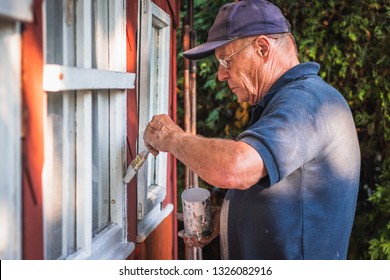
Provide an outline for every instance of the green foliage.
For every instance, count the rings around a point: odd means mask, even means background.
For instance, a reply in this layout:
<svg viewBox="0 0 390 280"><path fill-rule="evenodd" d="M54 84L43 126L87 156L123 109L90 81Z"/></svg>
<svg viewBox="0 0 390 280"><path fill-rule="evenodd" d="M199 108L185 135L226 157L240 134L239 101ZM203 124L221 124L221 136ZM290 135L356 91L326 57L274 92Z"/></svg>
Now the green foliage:
<svg viewBox="0 0 390 280"><path fill-rule="evenodd" d="M349 259L390 259L390 77L390 34L390 0L341 0L315 1L293 0L285 1L277 0L273 2L279 6L292 25L292 31L296 39L299 51L300 61L317 61L321 66L320 75L342 93L348 101L354 116L360 143L362 159L362 168L360 182L360 189L355 221L351 239ZM250 108L243 104L238 104L226 84L217 80L217 62L213 56L198 62L197 85L198 105L197 103L198 133L205 136L222 137L235 137L244 129L247 122ZM219 8L230 1L222 0L209 1L195 0L195 27L199 44L207 40L207 33ZM179 50L178 67L181 72L183 60ZM182 16L184 16L187 1L183 1ZM179 90L179 103L182 99L182 92ZM177 87L182 88L181 80ZM182 76L179 71L178 77Z"/></svg>
<svg viewBox="0 0 390 280"><path fill-rule="evenodd" d="M390 260L390 160L388 157L383 165L384 170L378 178L385 184L381 185L377 184L375 190L372 194L367 200L372 203L376 210L377 211L369 213L367 218L370 222L370 224L374 224L376 232L373 234L373 238L369 240L369 254L371 259L385 259Z"/></svg>

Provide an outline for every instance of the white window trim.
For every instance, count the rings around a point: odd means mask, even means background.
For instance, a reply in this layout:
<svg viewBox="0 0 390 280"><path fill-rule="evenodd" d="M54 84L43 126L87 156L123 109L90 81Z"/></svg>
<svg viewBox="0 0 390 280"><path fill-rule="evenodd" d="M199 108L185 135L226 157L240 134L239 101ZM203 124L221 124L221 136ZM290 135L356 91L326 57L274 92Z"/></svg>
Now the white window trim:
<svg viewBox="0 0 390 280"><path fill-rule="evenodd" d="M148 214L145 219L145 222L140 223L138 229L136 240L137 243L141 243L144 242L151 232L153 232L160 223L172 212L174 208L173 204L168 204L167 206L162 209L160 209L157 207L153 208Z"/></svg>
<svg viewBox="0 0 390 280"><path fill-rule="evenodd" d="M30 9L24 9L25 6L31 7L33 0L20 0L14 1L0 0L0 48L5 59L1 59L0 72L0 117L5 125L0 127L0 153L2 156L0 163L0 220L3 222L0 230L0 259L22 259L22 186L21 133L21 66L21 25L19 21L32 21L32 13Z"/></svg>
<svg viewBox="0 0 390 280"><path fill-rule="evenodd" d="M33 5L33 0L0 0L0 18L2 17L7 19L11 19L17 21L32 21L33 17L32 13Z"/></svg>
<svg viewBox="0 0 390 280"><path fill-rule="evenodd" d="M150 0L139 1L140 11L140 29L138 41L139 59L138 65L139 65L138 93L139 101L139 128L138 151L142 151L146 149L144 142L142 138L147 124L150 120L149 113L152 105L149 99L149 94L153 89L153 85L157 80L159 88L159 96L165 96L166 98L160 98L160 113L164 113L168 114L169 88L169 82L170 34L170 16L166 13ZM145 187L148 186L148 165L150 158L138 172L137 190L137 207L138 215L137 242L141 244L147 237L173 210L173 205L169 204L162 210L161 202L148 212L145 212L145 208L150 195ZM160 31L162 43L159 56L159 64L165 66L160 70L158 78L154 76L150 68L150 58L153 26L159 27ZM167 182L167 153L161 153L158 155L159 165L159 172L160 178L165 178L164 182L159 182L162 186L156 188L156 193L160 191L165 198L165 193ZM161 196L160 192L156 196Z"/></svg>
<svg viewBox="0 0 390 280"><path fill-rule="evenodd" d="M80 250L75 253L67 258L71 260L80 260L87 259L94 260L98 259L107 260L123 260L127 258L135 249L135 244L131 242L123 243L123 228L117 225L113 224L103 230L99 235L92 240L93 245L90 253Z"/></svg>
<svg viewBox="0 0 390 280"><path fill-rule="evenodd" d="M53 92L63 91L80 90L109 89L123 89L134 88L135 74L115 71L71 67L54 64L44 64L43 87L44 91Z"/></svg>
<svg viewBox="0 0 390 280"><path fill-rule="evenodd" d="M21 259L21 200L22 196L21 189L21 104L21 94L20 90L21 80L19 73L21 73L21 57L20 52L14 51L20 49L20 24L11 22L4 24L0 21L0 46L1 50L8 54L5 60L1 59L0 80L0 113L1 121L0 125L4 124L0 129L1 136L0 153L2 156L0 163L0 219L2 222L0 238L0 259ZM5 73L13 73L9 76Z"/></svg>
<svg viewBox="0 0 390 280"><path fill-rule="evenodd" d="M68 67L64 61L64 65L45 65L44 85L49 94L54 94L50 91L77 89L76 100L77 107L82 109L76 111L76 115L74 120L77 124L76 129L76 143L68 143L64 141L65 145L77 145L78 149L75 160L76 164L76 196L82 198L76 201L76 241L77 251L71 255L62 254L65 259L123 259L130 255L135 248L134 243L127 241L127 191L122 179L126 170L126 91L122 89L134 88L134 74L126 73L126 12L125 1L109 1L110 18L100 18L110 22L111 32L119 35L109 42L109 61L108 70L101 70L91 69L92 65L91 57L92 47L90 38L92 30L91 19L91 0L76 1L77 19L78 25L76 31L77 38L84 38L76 44L76 67ZM92 169L85 166L92 166L92 140L91 136L92 118L92 94L91 89L110 89L110 151L117 151L110 153L110 166L111 220L112 224L92 238ZM50 199L50 188L52 179L50 175L51 162L45 161L43 176L44 188L48 194L44 199ZM65 208L75 202L71 189L65 191L63 198L63 204ZM98 79L104 75L104 79L116 80L113 84L105 83L96 83L88 79ZM107 44L107 34L97 34L97 40L101 40L103 44ZM67 235L67 227L75 227L71 221L63 224L63 232ZM64 166L64 182L69 176L69 169ZM64 148L64 165L67 162L66 146ZM52 136L45 132L45 141L49 141ZM66 219L67 211L75 211L70 209L65 209L63 218ZM83 80L72 77L82 74ZM64 116L68 110L65 103L64 110ZM67 103L66 90L64 96L64 102ZM70 45L74 42L64 42L64 45ZM63 244L63 251L66 250L67 243Z"/></svg>

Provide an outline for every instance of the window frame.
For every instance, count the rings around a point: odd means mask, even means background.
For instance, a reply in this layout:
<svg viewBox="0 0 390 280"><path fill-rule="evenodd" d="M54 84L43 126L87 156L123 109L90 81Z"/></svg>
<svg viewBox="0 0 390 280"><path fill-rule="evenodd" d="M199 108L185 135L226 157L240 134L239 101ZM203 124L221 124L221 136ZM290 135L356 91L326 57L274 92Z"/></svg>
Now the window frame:
<svg viewBox="0 0 390 280"><path fill-rule="evenodd" d="M62 150L62 165L63 179L58 190L52 190L55 180L52 160L54 148L50 144L56 136L50 131L50 119L45 118L45 159L43 172L44 210L44 257L51 259L50 250L50 231L52 227L49 217L53 206L49 203L56 191L62 192L62 205L60 221L62 226L61 231L64 236L60 245L62 250L60 258L71 259L126 259L136 246L127 240L127 191L122 179L126 169L126 89L134 88L135 73L126 73L126 1L112 1L96 2L92 0L76 1L62 1L61 22L55 22L62 31L62 63L58 64L45 63L43 84L49 98L60 92L63 98L63 107L64 121L61 127L65 132ZM92 90L98 90L98 96L104 104L108 104L109 108L106 112L109 116L109 172L110 210L111 224L95 236L92 236L92 197ZM51 31L46 29L47 11L47 0L43 5L44 17L45 59L53 46L48 46L47 34ZM96 8L95 19L108 25L108 30L96 30L95 38L92 37L93 23L92 8ZM98 55L108 55L108 60L93 68L92 54L95 50ZM72 15L72 11L76 11L77 26L72 30L68 21ZM72 58L76 63L69 62L72 48L77 49ZM70 153L77 147L75 155ZM92 42L95 39L96 44L94 49ZM100 97L104 91L107 97ZM69 251L73 245L76 251ZM46 107L46 117L48 112ZM73 183L71 178L75 178Z"/></svg>
<svg viewBox="0 0 390 280"><path fill-rule="evenodd" d="M9 55L2 55L0 70L0 115L4 122L0 121L0 132L1 138L0 153L2 157L0 164L0 219L2 223L0 243L0 259L22 259L22 253L22 154L21 147L22 131L21 122L22 124L21 109L22 104L21 91L21 51L14 50L21 50L21 21L32 21L32 10L24 8L32 6L32 0L24 0L10 1L0 0L0 49ZM2 117L7 117L6 121ZM2 72L7 74L3 75Z"/></svg>
<svg viewBox="0 0 390 280"><path fill-rule="evenodd" d="M152 94L156 93L160 107L153 113L158 114L168 114L169 99L170 53L170 31L171 21L170 16L150 0L140 1L140 27L138 35L138 48L139 52L138 65L139 65L138 74L139 120L139 127L138 150L140 152L146 149L142 136L148 123L151 119L152 105ZM173 204L168 204L163 208L162 202L166 196L167 180L167 153L160 153L155 159L150 154L143 168L138 171L137 182L137 210L138 214L137 241L139 243L143 242L147 237L173 210ZM158 187L149 190L151 177L150 173L152 168L151 164L156 159L158 167L157 174ZM158 30L159 42L157 50L158 53L154 53L153 44L153 32ZM157 73L151 67L158 64L159 70ZM157 64L153 62L153 54L158 58ZM159 88L153 88L157 82Z"/></svg>

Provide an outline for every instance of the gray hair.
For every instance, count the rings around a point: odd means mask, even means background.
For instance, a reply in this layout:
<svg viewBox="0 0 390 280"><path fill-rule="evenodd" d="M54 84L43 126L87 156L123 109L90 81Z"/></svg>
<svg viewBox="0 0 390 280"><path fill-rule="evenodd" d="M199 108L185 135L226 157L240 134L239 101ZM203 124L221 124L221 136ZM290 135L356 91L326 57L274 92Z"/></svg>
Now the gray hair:
<svg viewBox="0 0 390 280"><path fill-rule="evenodd" d="M276 46L286 51L286 53L292 49L290 48L294 48L295 52L295 54L298 58L298 50L296 42L294 36L289 32L285 33L269 34L263 36L276 40L272 43ZM252 40L261 35L254 35L256 36L251 36L244 38L243 38L245 42L250 42L248 41Z"/></svg>
<svg viewBox="0 0 390 280"><path fill-rule="evenodd" d="M266 35L266 37L274 39L276 39L276 40L275 44L283 49L289 50L292 46L295 50L295 53L298 58L298 50L296 42L294 36L289 32L285 32L287 33L271 34Z"/></svg>

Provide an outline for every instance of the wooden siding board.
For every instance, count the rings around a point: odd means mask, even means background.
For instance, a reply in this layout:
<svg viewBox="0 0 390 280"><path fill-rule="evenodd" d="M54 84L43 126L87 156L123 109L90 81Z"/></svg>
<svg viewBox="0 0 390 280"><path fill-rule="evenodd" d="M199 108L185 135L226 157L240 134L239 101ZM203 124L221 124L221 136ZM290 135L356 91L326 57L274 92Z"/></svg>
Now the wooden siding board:
<svg viewBox="0 0 390 280"><path fill-rule="evenodd" d="M173 259L175 247L172 239L167 238L167 236L176 236L178 233L173 231L172 222L175 216L172 212L149 236L146 241L142 243L138 243L136 246L136 255L135 259L140 260L169 260Z"/></svg>
<svg viewBox="0 0 390 280"><path fill-rule="evenodd" d="M22 36L22 92L23 130L24 140L22 145L24 162L23 179L22 187L23 193L23 259L43 259L43 229L42 206L42 178L41 178L43 163L43 122L44 94L42 87L43 59L42 4L42 0L34 0L34 19L33 23L28 23L24 25L24 30Z"/></svg>
<svg viewBox="0 0 390 280"><path fill-rule="evenodd" d="M140 1L127 0L126 19L127 20L126 31L127 42L126 47L127 56L126 71L128 72L137 73L137 40L138 18L138 2ZM136 146L138 127L138 112L137 108L138 102L137 100L136 89L129 89L127 92L127 98L126 102L127 106L127 153L128 165L136 156ZM128 240L132 242L136 242L137 228L136 229L137 221L137 189L136 177L128 185L127 199L128 203L127 209L128 219ZM133 260L136 254L134 253L128 258Z"/></svg>

